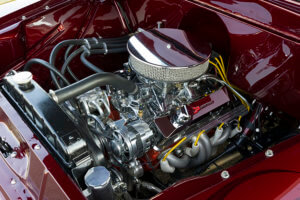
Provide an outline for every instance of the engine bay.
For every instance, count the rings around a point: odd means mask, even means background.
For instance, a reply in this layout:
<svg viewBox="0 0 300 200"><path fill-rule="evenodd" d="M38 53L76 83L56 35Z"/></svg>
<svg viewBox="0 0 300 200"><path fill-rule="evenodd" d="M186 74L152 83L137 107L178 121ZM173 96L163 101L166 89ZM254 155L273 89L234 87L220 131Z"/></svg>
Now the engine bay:
<svg viewBox="0 0 300 200"><path fill-rule="evenodd" d="M4 78L2 89L6 96L17 108L62 167L74 180L88 199L140 199L151 198L178 181L189 177L206 175L221 172L222 179L228 177L225 169L283 140L286 136L270 133L278 129L282 130L296 122L283 113L261 103L229 82L223 57L204 40L179 29L159 28L147 30L139 29L136 33L118 38L89 38L65 40L56 45L51 52L49 62L36 58L29 60L21 71L10 71ZM105 72L87 59L93 55L121 54L128 53L128 61L116 71ZM35 79L30 69L38 64L50 70L52 81L57 89L50 89L48 93ZM80 61L94 74L82 79L78 78L69 66L74 57L80 57ZM63 65L60 69L53 67L63 48L65 52Z"/></svg>

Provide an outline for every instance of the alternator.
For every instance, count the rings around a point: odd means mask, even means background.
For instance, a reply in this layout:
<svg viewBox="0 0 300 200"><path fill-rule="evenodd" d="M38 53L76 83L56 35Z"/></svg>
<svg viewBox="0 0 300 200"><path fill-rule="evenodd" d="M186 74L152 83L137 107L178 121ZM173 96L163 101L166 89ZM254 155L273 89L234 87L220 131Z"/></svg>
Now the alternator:
<svg viewBox="0 0 300 200"><path fill-rule="evenodd" d="M133 160L133 159L142 157L150 148L154 135L152 131L149 127L144 121L140 120L136 120L125 125L117 125L117 126L113 133L113 139L110 144L111 151L115 160L120 164L127 163Z"/></svg>

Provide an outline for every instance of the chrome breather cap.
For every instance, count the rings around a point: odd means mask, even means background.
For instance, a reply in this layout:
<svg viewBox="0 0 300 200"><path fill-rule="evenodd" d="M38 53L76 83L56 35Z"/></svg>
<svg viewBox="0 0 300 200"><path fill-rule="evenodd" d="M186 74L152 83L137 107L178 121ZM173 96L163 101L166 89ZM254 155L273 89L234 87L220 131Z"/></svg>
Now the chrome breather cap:
<svg viewBox="0 0 300 200"><path fill-rule="evenodd" d="M85 175L84 178L85 183L92 195L95 199L104 200L113 200L113 188L112 184L111 175L109 171L103 166L97 166L89 169Z"/></svg>

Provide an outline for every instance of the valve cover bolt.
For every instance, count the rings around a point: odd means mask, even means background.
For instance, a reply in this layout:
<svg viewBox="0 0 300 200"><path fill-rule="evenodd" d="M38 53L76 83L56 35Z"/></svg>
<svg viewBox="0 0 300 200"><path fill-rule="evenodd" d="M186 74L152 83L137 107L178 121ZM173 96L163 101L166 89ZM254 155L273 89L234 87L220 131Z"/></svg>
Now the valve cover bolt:
<svg viewBox="0 0 300 200"><path fill-rule="evenodd" d="M229 172L226 170L225 170L221 172L221 177L224 179L228 179L230 176Z"/></svg>
<svg viewBox="0 0 300 200"><path fill-rule="evenodd" d="M269 149L265 152L265 156L269 158L269 157L273 157L274 155L273 151L270 149Z"/></svg>
<svg viewBox="0 0 300 200"><path fill-rule="evenodd" d="M37 144L37 145L34 146L34 149L37 150L41 149L41 146Z"/></svg>

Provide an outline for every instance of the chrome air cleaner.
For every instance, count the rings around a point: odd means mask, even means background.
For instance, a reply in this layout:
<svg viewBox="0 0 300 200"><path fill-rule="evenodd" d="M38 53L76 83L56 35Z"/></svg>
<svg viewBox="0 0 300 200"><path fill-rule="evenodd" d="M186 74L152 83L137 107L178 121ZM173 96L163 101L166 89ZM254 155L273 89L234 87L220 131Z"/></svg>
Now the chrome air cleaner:
<svg viewBox="0 0 300 200"><path fill-rule="evenodd" d="M207 71L209 63L209 59L211 52L211 48L209 44L198 39L193 38L184 31L177 29L161 28L159 29L155 29L139 32L130 38L127 47L130 54L129 63L134 71L140 75L152 80L167 82L183 82L198 78Z"/></svg>

